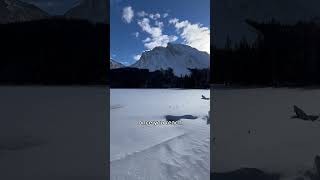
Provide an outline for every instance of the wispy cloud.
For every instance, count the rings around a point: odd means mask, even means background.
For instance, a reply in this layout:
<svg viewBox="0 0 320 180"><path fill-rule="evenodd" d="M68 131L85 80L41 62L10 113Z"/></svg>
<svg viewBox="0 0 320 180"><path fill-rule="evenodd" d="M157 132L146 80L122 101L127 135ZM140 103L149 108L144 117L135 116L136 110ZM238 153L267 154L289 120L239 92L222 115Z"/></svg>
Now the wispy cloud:
<svg viewBox="0 0 320 180"><path fill-rule="evenodd" d="M199 23L193 24L187 20L183 21L179 21L179 19L175 18L169 20L169 23L174 25L177 31L180 36L184 41L184 43L201 51L205 51L209 53L210 55L210 30L208 27L204 27L203 25Z"/></svg>
<svg viewBox="0 0 320 180"><path fill-rule="evenodd" d="M134 15L134 11L131 6L128 6L124 8L123 9L122 17L123 19L126 23L131 23L131 22L133 19Z"/></svg>
<svg viewBox="0 0 320 180"><path fill-rule="evenodd" d="M155 14L144 12L146 11L140 11L136 14L140 17L146 17L151 19L154 20L160 19L161 17L160 13L155 13Z"/></svg>
<svg viewBox="0 0 320 180"><path fill-rule="evenodd" d="M133 35L137 38L139 37L140 33L139 32L135 32Z"/></svg>
<svg viewBox="0 0 320 180"><path fill-rule="evenodd" d="M149 14L149 18L155 20L162 18L160 17L162 16L158 13L154 14Z"/></svg>
<svg viewBox="0 0 320 180"><path fill-rule="evenodd" d="M141 11L136 14L140 17L143 17L148 16L148 12L147 14L145 11Z"/></svg>
<svg viewBox="0 0 320 180"><path fill-rule="evenodd" d="M169 14L168 13L164 13L163 16L165 18L169 16Z"/></svg>
<svg viewBox="0 0 320 180"><path fill-rule="evenodd" d="M175 24L180 20L176 18L172 18L174 19L170 19L169 22L171 24Z"/></svg>
<svg viewBox="0 0 320 180"><path fill-rule="evenodd" d="M161 28L164 26L164 23L160 21L155 21L155 25Z"/></svg>
<svg viewBox="0 0 320 180"><path fill-rule="evenodd" d="M121 63L126 66L129 66L130 64L130 63L126 61L122 61Z"/></svg>

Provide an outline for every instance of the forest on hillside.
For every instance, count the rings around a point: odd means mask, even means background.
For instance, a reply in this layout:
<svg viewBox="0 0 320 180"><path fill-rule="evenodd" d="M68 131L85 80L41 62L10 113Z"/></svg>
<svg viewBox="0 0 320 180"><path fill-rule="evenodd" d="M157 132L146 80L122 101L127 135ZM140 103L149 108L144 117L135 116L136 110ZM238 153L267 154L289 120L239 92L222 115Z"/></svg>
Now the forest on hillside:
<svg viewBox="0 0 320 180"><path fill-rule="evenodd" d="M94 24L84 20L69 20L62 18L51 18L42 20L4 24L0 24L0 37L1 41L0 62L0 84L29 85L29 84L42 85L106 85L108 82L108 77L109 63L108 59L109 25L105 24Z"/></svg>
<svg viewBox="0 0 320 180"><path fill-rule="evenodd" d="M299 22L291 25L283 24L273 19L267 22L257 22L250 20L245 21L256 33L257 37L254 43L250 43L244 38L239 42L233 42L227 37L224 48L213 48L214 56L211 74L211 83L223 83L227 85L252 85L275 86L293 86L320 85L320 24L315 21Z"/></svg>
<svg viewBox="0 0 320 180"><path fill-rule="evenodd" d="M190 73L191 74L179 77L175 76L172 69L170 68L166 70L158 70L151 73L148 69L128 68L119 68L110 70L110 84L111 88L183 88L198 89L202 89L209 88L209 69L189 69Z"/></svg>

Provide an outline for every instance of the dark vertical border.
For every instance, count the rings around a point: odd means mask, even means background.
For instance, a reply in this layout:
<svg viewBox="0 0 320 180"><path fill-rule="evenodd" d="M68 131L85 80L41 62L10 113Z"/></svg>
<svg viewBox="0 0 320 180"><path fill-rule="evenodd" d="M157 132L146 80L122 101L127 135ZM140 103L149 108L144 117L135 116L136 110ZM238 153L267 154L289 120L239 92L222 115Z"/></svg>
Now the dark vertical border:
<svg viewBox="0 0 320 180"><path fill-rule="evenodd" d="M214 141L213 132L214 127L213 124L213 117L214 115L213 111L214 103L213 105L214 99L213 80L213 75L212 68L214 64L213 62L214 62L214 39L215 34L214 27L213 9L215 0L210 0L210 76L209 80L210 84L210 124L210 174L214 173L213 172L213 166L212 168L213 163L213 146L214 144L213 139ZM210 179L212 179L211 177Z"/></svg>
<svg viewBox="0 0 320 180"><path fill-rule="evenodd" d="M107 100L106 98L107 107L106 111L107 113L106 115L107 117L104 122L106 122L106 126L105 124L106 130L105 135L106 139L105 143L106 143L104 147L106 148L105 153L106 151L106 157L105 155L106 163L105 161L106 176L107 178L105 179L109 180L110 178L110 85L109 87L110 82L109 73L110 72L108 68L107 70L109 72L107 73L108 79L107 77L108 81L106 90ZM107 58L106 59L108 63L108 67L109 69L110 65L110 62L108 58L110 58L110 0L106 0L107 2L107 33L107 43L106 52Z"/></svg>

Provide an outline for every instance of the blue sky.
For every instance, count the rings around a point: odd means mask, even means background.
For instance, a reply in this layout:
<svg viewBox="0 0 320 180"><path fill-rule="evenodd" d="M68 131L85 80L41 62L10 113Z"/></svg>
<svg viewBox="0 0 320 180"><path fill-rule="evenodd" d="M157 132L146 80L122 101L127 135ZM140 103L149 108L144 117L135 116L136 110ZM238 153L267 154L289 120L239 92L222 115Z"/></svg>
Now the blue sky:
<svg viewBox="0 0 320 180"><path fill-rule="evenodd" d="M189 45L202 51L210 52L210 0L111 0L110 5L110 24L111 28L110 37L110 57L126 65L134 63L139 57L143 51L150 50L157 46L166 46L168 42L177 43L181 43Z"/></svg>

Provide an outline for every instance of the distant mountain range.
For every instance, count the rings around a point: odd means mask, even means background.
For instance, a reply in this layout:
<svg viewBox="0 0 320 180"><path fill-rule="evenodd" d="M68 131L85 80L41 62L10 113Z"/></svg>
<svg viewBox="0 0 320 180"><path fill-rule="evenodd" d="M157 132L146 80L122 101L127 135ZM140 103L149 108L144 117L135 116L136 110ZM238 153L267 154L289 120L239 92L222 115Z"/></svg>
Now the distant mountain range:
<svg viewBox="0 0 320 180"><path fill-rule="evenodd" d="M0 0L0 23L4 23L19 22L35 20L43 19L49 17L48 13L35 6L31 4L27 3L17 0Z"/></svg>
<svg viewBox="0 0 320 180"><path fill-rule="evenodd" d="M109 17L107 0L80 0L77 4L76 6L75 6L65 13L65 15L67 18L78 19L84 19L88 20L92 22L102 22L106 23L109 22Z"/></svg>
<svg viewBox="0 0 320 180"><path fill-rule="evenodd" d="M157 47L149 51L144 52L139 60L130 66L142 69L149 69L151 72L156 70L172 68L176 76L182 76L191 73L187 68L196 69L200 69L209 68L210 62L210 56L208 53L200 51L187 45L180 44L176 44L168 43L167 47Z"/></svg>
<svg viewBox="0 0 320 180"><path fill-rule="evenodd" d="M18 0L0 0L0 23L5 24L5 23L18 22L29 21L43 19L50 17L50 15L36 6L35 5ZM80 19L87 20L94 23L109 23L108 11L108 7L107 0L79 0L76 6L72 7L71 9L66 12L64 16L70 19Z"/></svg>
<svg viewBox="0 0 320 180"><path fill-rule="evenodd" d="M112 59L110 59L110 69L124 68L125 66L122 64Z"/></svg>

